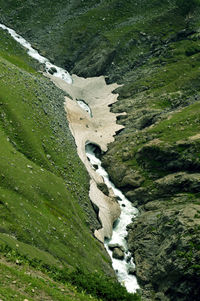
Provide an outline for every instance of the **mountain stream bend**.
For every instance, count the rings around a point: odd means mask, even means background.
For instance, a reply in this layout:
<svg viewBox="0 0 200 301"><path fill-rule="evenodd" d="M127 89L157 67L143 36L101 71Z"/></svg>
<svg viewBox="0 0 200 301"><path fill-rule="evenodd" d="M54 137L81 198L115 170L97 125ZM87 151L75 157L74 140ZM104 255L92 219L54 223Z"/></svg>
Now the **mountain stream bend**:
<svg viewBox="0 0 200 301"><path fill-rule="evenodd" d="M71 131L76 143L78 155L83 162L91 177L90 186L90 199L99 209L99 219L102 225L102 229L94 231L96 238L103 242L112 260L113 267L116 272L118 279L126 288L130 292L135 292L139 287L134 272L135 267L127 247L126 240L127 232L126 227L137 214L138 212L119 190L114 185L109 179L108 175L101 165L101 161L96 157L95 152L96 145L103 151L106 151L108 143L114 141L114 134L124 127L115 123L117 116L122 114L115 114L110 112L110 105L117 101L118 95L111 92L119 86L117 84L107 85L103 76L94 78L81 78L74 75L70 76L67 71L53 64L47 59L39 54L36 50L31 47L31 44L13 30L0 23L0 28L7 30L12 37L19 43L28 50L28 54L45 66L46 75L60 88L68 93L71 97L66 97L65 108ZM113 246L121 248L124 257L120 259L113 258L113 254L111 250ZM105 183L109 191L109 196L105 195L97 186L98 183ZM120 201L117 203L116 198Z"/></svg>

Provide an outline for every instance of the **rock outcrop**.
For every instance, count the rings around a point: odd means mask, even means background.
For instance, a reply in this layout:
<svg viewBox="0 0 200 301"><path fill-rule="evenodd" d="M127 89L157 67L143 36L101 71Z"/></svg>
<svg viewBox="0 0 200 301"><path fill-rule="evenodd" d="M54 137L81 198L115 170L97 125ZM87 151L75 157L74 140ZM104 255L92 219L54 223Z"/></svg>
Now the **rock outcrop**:
<svg viewBox="0 0 200 301"><path fill-rule="evenodd" d="M136 263L136 274L143 289L143 295L146 300L161 300L194 301L199 300L199 226L199 185L200 163L199 158L200 136L200 120L199 116L200 100L200 63L199 41L200 37L199 18L199 8L183 12L178 1L145 0L127 1L86 1L56 2L51 10L42 12L42 22L38 22L41 11L28 0L19 2L11 8L8 1L2 1L2 14L0 11L0 20L8 25L13 26L35 43L35 47L39 49L53 61L84 76L95 76L101 74L105 75L107 83L117 82L124 85L116 89L120 99L111 108L112 112L119 113L126 111L127 115L117 116L118 123L126 128L119 130L114 142L110 144L106 153L103 157L103 162L112 180L139 209L140 214L137 220L129 226L128 244ZM83 122L85 129L89 124Z"/></svg>
<svg viewBox="0 0 200 301"><path fill-rule="evenodd" d="M199 237L200 231L200 208L199 201L200 185L199 160L196 154L199 144L198 139L195 141L189 138L188 140L166 145L163 141L154 139L132 153L134 157L136 170L132 175L138 174L143 179L138 186L128 185L123 180L126 174L131 174L132 168L126 165L126 160L122 159L121 163L117 162L115 166L115 159L110 154L114 153L116 141L114 147L103 157L103 161L111 175L114 182L117 170L121 180L118 185L123 189L127 198L132 201L133 205L138 207L140 211L139 217L128 226L128 236L127 241L136 265L136 274L139 282L143 288L143 296L144 300L189 300L192 294L192 300L198 300L200 275L200 269L199 265L200 255L199 249L200 243ZM153 292L157 292L156 297ZM133 159L129 156L129 160Z"/></svg>

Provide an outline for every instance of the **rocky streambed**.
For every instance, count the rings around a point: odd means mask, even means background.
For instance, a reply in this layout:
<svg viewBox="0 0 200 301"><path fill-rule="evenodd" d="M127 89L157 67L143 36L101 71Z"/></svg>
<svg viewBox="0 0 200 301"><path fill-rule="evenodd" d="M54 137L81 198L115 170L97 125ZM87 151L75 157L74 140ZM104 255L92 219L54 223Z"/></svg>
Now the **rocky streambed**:
<svg viewBox="0 0 200 301"><path fill-rule="evenodd" d="M111 239L105 239L105 245L108 252L112 259L112 264L115 271L120 282L125 285L125 286L129 292L135 292L139 287L137 280L135 276L135 265L132 258L131 254L128 250L126 239L128 233L126 228L137 215L138 211L135 207L134 208L129 200L124 196L120 190L116 188L109 178L108 174L102 166L100 161L95 154L95 146L89 143L86 146L86 154L91 164L95 169L98 174L102 176L106 185L108 189L107 193L110 188L120 204L121 213L119 218L115 221L112 235Z"/></svg>
<svg viewBox="0 0 200 301"><path fill-rule="evenodd" d="M71 131L74 137L77 147L78 154L85 165L91 177L90 186L90 197L96 209L102 228L95 230L94 234L101 242L105 242L105 246L113 261L113 267L117 274L119 281L126 287L129 292L135 292L139 287L135 275L135 266L131 254L128 250L126 240L127 232L126 227L137 214L137 210L125 197L110 181L106 172L101 165L101 161L95 156L94 147L90 142L99 146L101 150L106 151L108 143L113 142L115 134L123 128L123 126L116 124L117 116L124 113L116 114L110 112L110 105L117 101L117 94L112 94L112 91L118 87L116 84L108 85L106 83L104 77L91 78L87 79L81 78L74 75L71 77L66 70L52 64L49 60L42 56L24 39L13 30L0 23L0 28L8 31L15 40L28 50L28 54L45 66L46 76L50 77L53 82L67 93L65 107Z"/></svg>
<svg viewBox="0 0 200 301"><path fill-rule="evenodd" d="M104 77L91 78L85 79L73 75L73 84L70 85L57 78L51 77L54 82L68 94L65 105L68 119L71 131L75 139L79 156L85 165L91 178L90 185L90 198L94 205L100 221L102 228L96 230L94 234L101 242L105 243L106 248L112 259L113 267L116 272L119 281L126 287L129 292L135 292L139 287L135 274L135 266L130 252L128 252L128 247L126 241L127 232L126 227L138 213L137 211L119 189L117 189L109 179L108 175L101 165L101 161L95 156L95 149L106 151L108 143L114 141L114 134L124 127L116 124L117 116L124 113L117 114L111 113L109 105L117 101L117 95L112 93L113 89L118 85L106 85Z"/></svg>
<svg viewBox="0 0 200 301"><path fill-rule="evenodd" d="M54 74L54 76L60 78L65 81L69 83L73 82L72 81L70 76L68 72L62 68L55 65L51 63L48 59L43 56L40 55L37 50L34 49L29 42L26 41L23 37L18 34L12 29L8 27L3 24L0 24L0 28L4 29L2 30L7 30L12 37L20 44L25 48L27 49L28 55L35 59L36 60L40 63L44 65L45 71L49 74Z"/></svg>

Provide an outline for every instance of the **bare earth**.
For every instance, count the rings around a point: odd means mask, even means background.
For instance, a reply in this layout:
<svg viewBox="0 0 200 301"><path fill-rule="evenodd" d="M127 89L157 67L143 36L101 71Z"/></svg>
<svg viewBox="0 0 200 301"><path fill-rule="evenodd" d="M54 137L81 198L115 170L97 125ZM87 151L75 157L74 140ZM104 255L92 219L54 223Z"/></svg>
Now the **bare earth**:
<svg viewBox="0 0 200 301"><path fill-rule="evenodd" d="M73 99L72 101L69 97L65 97L65 109L67 113L67 117L71 131L74 137L77 148L78 155L83 162L91 178L90 183L90 191L89 195L92 202L98 206L99 210L99 219L102 225L101 229L95 231L96 238L103 242L105 237L110 238L112 235L113 222L120 216L120 207L110 192L109 197L102 193L97 187L97 183L103 182L103 178L97 174L86 157L85 149L85 145L90 142L99 146L101 150L106 151L108 143L114 141L114 136L117 131L123 128L123 126L116 124L116 117L122 114L117 114L111 113L109 105L117 101L118 94L112 94L112 91L119 86L116 84L107 85L103 76L91 78L81 78L75 75L72 76L73 80L73 84L68 84L62 80L53 76L48 75L55 84L70 95ZM92 117L83 109L79 106L76 100L84 100L90 108L92 112Z"/></svg>

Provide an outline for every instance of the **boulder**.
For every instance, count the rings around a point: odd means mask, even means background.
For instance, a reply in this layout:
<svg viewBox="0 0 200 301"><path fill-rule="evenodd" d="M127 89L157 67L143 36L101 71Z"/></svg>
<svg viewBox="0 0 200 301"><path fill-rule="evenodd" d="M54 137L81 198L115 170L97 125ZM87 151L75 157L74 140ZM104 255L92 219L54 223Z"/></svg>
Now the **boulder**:
<svg viewBox="0 0 200 301"><path fill-rule="evenodd" d="M141 187L139 186L144 182L144 178L139 174L139 172L132 170L128 170L122 180L120 187L132 186L130 187L135 188Z"/></svg>
<svg viewBox="0 0 200 301"><path fill-rule="evenodd" d="M180 173L176 173L168 175L156 181L155 180L156 186L156 188L161 192L167 194L182 192L199 192L200 190L200 174L196 173L197 174L188 174L184 172L178 172Z"/></svg>
<svg viewBox="0 0 200 301"><path fill-rule="evenodd" d="M108 196L109 195L109 191L107 185L104 183L98 183L97 186L99 189L100 190L106 195Z"/></svg>
<svg viewBox="0 0 200 301"><path fill-rule="evenodd" d="M114 248L112 255L112 257L116 259L123 260L124 258L124 252L119 248Z"/></svg>
<svg viewBox="0 0 200 301"><path fill-rule="evenodd" d="M57 69L54 67L52 67L48 69L48 72L52 75L57 72Z"/></svg>
<svg viewBox="0 0 200 301"><path fill-rule="evenodd" d="M120 244L114 243L112 244L110 244L108 245L109 249L113 251L115 248L119 248L121 251L125 252L125 251L124 247L119 245Z"/></svg>

